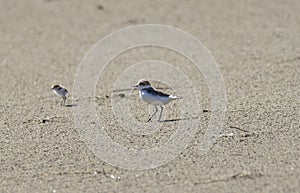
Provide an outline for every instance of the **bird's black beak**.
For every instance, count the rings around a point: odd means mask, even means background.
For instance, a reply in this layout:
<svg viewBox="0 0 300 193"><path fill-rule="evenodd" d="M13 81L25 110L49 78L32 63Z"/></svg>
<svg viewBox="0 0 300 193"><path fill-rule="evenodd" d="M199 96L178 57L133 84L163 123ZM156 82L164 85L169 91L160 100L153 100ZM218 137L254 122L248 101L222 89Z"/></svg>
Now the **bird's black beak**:
<svg viewBox="0 0 300 193"><path fill-rule="evenodd" d="M134 85L133 88L138 88L138 85Z"/></svg>

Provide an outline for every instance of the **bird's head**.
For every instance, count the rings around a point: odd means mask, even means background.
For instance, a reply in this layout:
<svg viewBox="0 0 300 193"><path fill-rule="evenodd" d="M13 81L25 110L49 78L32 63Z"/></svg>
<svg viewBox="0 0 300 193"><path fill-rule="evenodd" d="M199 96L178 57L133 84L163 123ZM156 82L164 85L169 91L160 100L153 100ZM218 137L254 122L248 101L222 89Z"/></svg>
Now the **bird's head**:
<svg viewBox="0 0 300 193"><path fill-rule="evenodd" d="M132 87L136 88L141 89L139 90L146 88L150 88L151 86L150 82L146 80L142 80L138 81L138 83L134 86Z"/></svg>
<svg viewBox="0 0 300 193"><path fill-rule="evenodd" d="M62 86L58 85L52 85L51 90L56 90L60 88Z"/></svg>

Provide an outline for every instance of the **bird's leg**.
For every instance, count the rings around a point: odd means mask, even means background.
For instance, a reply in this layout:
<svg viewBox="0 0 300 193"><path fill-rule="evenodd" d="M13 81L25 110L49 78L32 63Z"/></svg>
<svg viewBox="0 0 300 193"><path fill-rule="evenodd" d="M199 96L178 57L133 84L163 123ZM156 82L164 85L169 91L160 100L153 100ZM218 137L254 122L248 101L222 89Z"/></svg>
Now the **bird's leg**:
<svg viewBox="0 0 300 193"><path fill-rule="evenodd" d="M66 96L62 96L63 100L61 104L61 106L65 106Z"/></svg>
<svg viewBox="0 0 300 193"><path fill-rule="evenodd" d="M65 107L66 100L66 96L64 96L64 105Z"/></svg>
<svg viewBox="0 0 300 193"><path fill-rule="evenodd" d="M160 105L161 109L161 110L158 121L160 122L161 120L161 118L163 110L163 106Z"/></svg>
<svg viewBox="0 0 300 193"><path fill-rule="evenodd" d="M153 117L158 111L158 109L156 105L155 106L156 110L153 115L149 118L147 122L151 121L151 120Z"/></svg>

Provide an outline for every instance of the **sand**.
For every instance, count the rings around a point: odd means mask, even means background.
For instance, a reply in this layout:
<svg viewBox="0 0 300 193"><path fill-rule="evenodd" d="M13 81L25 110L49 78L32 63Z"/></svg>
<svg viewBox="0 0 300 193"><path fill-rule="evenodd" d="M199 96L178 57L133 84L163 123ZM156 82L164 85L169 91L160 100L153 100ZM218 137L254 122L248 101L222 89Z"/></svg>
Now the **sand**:
<svg viewBox="0 0 300 193"><path fill-rule="evenodd" d="M299 127L300 43L299 39L300 23L300 5L297 0L281 1L236 1L176 1L170 0L156 1L78 1L49 0L33 1L0 0L0 7L0 144L0 192L7 192L300 192ZM84 56L93 45L107 35L125 27L149 23L170 25L188 32L201 41L208 49L218 64L224 80L228 102L224 129L212 148L204 155L198 155L198 148L209 118L209 111L196 118L202 119L202 126L186 149L172 161L156 168L145 170L132 170L113 166L97 157L86 145L73 121L73 110L76 106L76 101L72 101L72 90L78 67ZM146 120L148 115L147 106L138 99L137 92L132 93L132 97L126 98L129 92L120 92L126 96L113 92L111 80L117 78L121 70L115 65L119 64L126 67L127 61L136 61L153 57L176 63L178 55L169 51L147 48L130 51L114 60L97 86L96 94L97 114L105 121L106 130L113 139L128 147L153 147L165 143L173 132L178 121L168 123L152 137L129 136L111 115L111 101L115 96L120 100L129 99L134 116L142 122ZM203 79L193 69L185 69L189 77L200 82L195 82L202 107L210 110L210 99ZM70 95L67 101L68 107L59 107L60 99L52 93L50 89L52 84L62 84L69 89ZM166 107L166 116L173 118L178 117L178 103L175 102Z"/></svg>

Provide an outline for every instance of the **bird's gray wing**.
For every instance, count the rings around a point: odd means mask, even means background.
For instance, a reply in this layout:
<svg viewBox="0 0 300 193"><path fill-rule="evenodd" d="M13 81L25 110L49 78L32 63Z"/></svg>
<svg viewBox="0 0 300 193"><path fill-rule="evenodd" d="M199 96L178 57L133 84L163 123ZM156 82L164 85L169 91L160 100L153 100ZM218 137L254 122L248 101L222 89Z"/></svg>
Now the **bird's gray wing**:
<svg viewBox="0 0 300 193"><path fill-rule="evenodd" d="M156 90L152 88L148 88L146 89L145 89L148 93L154 95L155 96L168 97L171 96L160 91Z"/></svg>

